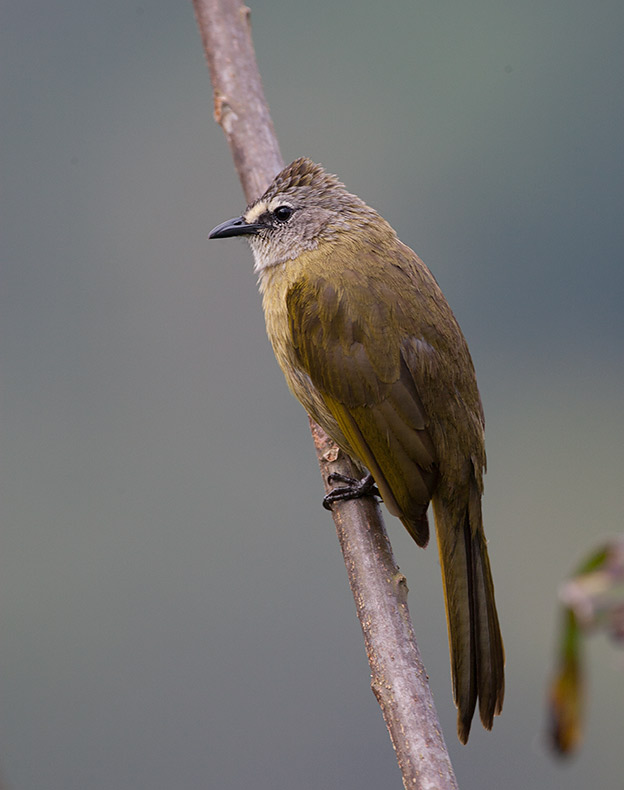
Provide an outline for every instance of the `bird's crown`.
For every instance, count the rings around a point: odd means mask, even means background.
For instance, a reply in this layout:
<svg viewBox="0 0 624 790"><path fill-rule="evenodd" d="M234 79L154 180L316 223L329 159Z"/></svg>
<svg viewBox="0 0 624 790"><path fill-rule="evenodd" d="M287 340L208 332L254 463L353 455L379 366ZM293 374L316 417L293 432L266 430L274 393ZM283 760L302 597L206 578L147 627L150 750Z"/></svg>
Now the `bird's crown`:
<svg viewBox="0 0 624 790"><path fill-rule="evenodd" d="M262 197L267 202L277 195L287 195L303 189L309 190L322 195L337 189L345 190L344 186L335 175L327 173L321 165L315 163L306 157L300 157L282 170L275 178Z"/></svg>

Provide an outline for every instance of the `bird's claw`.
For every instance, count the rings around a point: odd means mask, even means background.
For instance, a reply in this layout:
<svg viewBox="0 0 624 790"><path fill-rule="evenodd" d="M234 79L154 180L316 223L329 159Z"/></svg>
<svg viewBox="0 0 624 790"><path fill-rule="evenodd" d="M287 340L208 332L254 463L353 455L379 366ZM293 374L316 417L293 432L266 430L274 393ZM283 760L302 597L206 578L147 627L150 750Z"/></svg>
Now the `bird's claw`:
<svg viewBox="0 0 624 790"><path fill-rule="evenodd" d="M328 476L328 481L330 484L337 483L345 483L329 492L323 499L323 506L328 510L332 510L332 506L334 502L360 498L366 496L374 496L381 497L373 478L370 473L360 480L343 475L339 473L333 473Z"/></svg>

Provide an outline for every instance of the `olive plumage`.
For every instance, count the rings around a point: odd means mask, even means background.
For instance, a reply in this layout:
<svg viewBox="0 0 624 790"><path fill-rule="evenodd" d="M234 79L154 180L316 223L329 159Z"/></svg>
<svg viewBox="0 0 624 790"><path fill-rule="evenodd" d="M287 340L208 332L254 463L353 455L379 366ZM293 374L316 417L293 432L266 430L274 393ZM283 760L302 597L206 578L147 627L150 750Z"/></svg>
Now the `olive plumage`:
<svg viewBox="0 0 624 790"><path fill-rule="evenodd" d="M268 335L289 387L311 416L365 473L370 471L388 510L399 517L418 545L425 547L430 536L426 510L432 502L442 571L449 636L454 699L458 709L459 741L466 743L477 701L482 723L489 730L502 707L504 692L504 653L482 520L481 501L485 466L484 419L474 368L465 338L432 273L383 218L320 166L304 158L296 160L276 177L263 196L248 207L244 215L214 228L211 238L246 235L252 248L262 296Z"/></svg>

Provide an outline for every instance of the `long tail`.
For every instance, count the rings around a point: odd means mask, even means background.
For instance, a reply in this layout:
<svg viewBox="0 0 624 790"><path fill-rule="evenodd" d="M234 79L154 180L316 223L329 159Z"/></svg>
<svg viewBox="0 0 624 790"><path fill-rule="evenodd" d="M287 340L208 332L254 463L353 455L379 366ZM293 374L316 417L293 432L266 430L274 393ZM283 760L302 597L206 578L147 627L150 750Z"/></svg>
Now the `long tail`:
<svg viewBox="0 0 624 790"><path fill-rule="evenodd" d="M480 497L474 495L458 517L456 505L452 509L442 498L434 497L433 504L445 597L454 699L458 710L458 738L464 745L467 741L478 698L480 718L485 728L492 729L493 717L501 713L504 694L504 651L495 603L494 590L481 515Z"/></svg>

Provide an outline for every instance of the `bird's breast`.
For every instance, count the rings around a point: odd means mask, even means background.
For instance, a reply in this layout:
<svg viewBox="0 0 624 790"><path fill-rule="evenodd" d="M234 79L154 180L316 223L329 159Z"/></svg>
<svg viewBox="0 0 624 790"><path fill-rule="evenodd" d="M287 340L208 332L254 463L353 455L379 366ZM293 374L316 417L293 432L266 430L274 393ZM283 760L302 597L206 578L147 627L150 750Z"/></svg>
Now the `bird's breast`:
<svg viewBox="0 0 624 790"><path fill-rule="evenodd" d="M301 363L298 351L293 340L288 309L287 298L289 291L309 275L311 266L323 267L323 261L308 253L295 260L266 269L260 273L259 285L262 297L266 328L276 359L282 370L289 388L315 422L349 455L354 455L347 441L328 408L320 392Z"/></svg>

